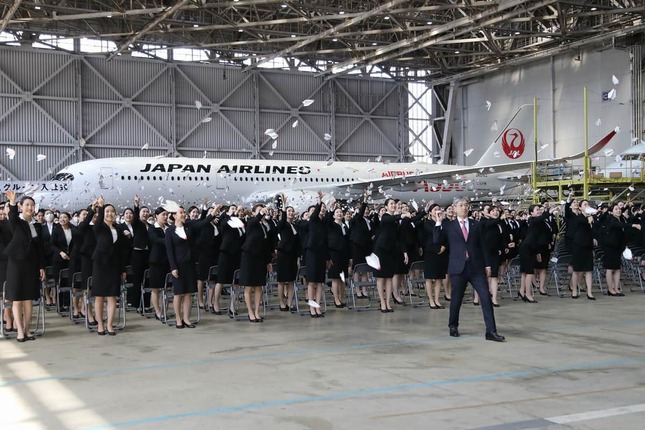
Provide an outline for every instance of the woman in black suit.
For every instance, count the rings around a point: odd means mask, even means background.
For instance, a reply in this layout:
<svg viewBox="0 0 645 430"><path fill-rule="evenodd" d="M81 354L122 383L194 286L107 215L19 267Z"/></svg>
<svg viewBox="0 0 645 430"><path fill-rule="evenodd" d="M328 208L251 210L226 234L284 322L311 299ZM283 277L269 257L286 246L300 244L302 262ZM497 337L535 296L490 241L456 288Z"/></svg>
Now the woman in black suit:
<svg viewBox="0 0 645 430"><path fill-rule="evenodd" d="M98 200L98 216L93 228L96 240L96 246L93 253L92 282L91 292L95 299L95 308L98 325L97 334L101 336L107 334L111 336L116 335L113 326L117 303L117 298L120 294L121 282L126 279L125 262L122 257L124 248L127 240L122 231L115 224L116 214L115 208L110 204L105 204L102 196ZM107 327L104 326L103 317L103 307L107 298Z"/></svg>
<svg viewBox="0 0 645 430"><path fill-rule="evenodd" d="M7 218L9 209L9 204L3 203L0 204L0 287L5 283L6 277L8 257L4 251L11 239L11 232L9 228L9 222ZM6 307L3 317L4 318L5 330L9 332L18 330L13 327L13 319L11 307Z"/></svg>
<svg viewBox="0 0 645 430"><path fill-rule="evenodd" d="M350 222L350 243L351 252L352 266L366 263L365 257L371 254L373 249L373 238L375 230L375 224L370 218L372 212L367 203L369 193L365 192L363 196L363 201L357 213L352 218ZM367 297L367 292L365 288L357 292L356 297L361 298ZM364 276L363 279L358 279L359 274L354 274L355 281L367 281L367 276Z"/></svg>
<svg viewBox="0 0 645 430"><path fill-rule="evenodd" d="M483 246L487 255L486 260L491 269L488 280L492 303L494 307L499 307L498 298L498 282L500 274L500 268L503 262L504 255L508 249L506 246L506 239L500 218L500 208L492 204L487 211L489 217L481 219L481 227L483 235Z"/></svg>
<svg viewBox="0 0 645 430"><path fill-rule="evenodd" d="M444 212L442 208L437 204L432 204L429 208L429 212L430 218L423 223L423 236L425 240L423 256L424 256L424 272L426 291L428 295L429 305L431 309L444 309L444 307L439 301L441 287L446 276L448 264L447 239L443 228Z"/></svg>
<svg viewBox="0 0 645 430"><path fill-rule="evenodd" d="M406 265L408 262L407 250L403 249L401 241L398 240L398 229L399 225L398 221L402 219L410 218L410 212L395 215L396 207L396 201L389 197L385 202L385 207L386 211L382 215L374 245L374 252L378 257L380 261L381 269L376 271L377 285L377 290L379 295L381 310L384 313L393 311L390 305L390 300L392 296L392 286L396 262L396 256L402 254L403 261ZM399 247L398 253L393 244Z"/></svg>
<svg viewBox="0 0 645 430"><path fill-rule="evenodd" d="M148 229L148 238L150 246L149 263L149 277L148 284L151 289L151 296L150 300L154 310L156 319L161 321L162 313L160 302L160 289L164 287L166 274L170 272L170 269L166 247L165 234L167 228L168 212L162 207L158 207L154 213L155 221L154 226Z"/></svg>
<svg viewBox="0 0 645 430"><path fill-rule="evenodd" d="M518 297L524 301L530 303L537 303L533 297L533 281L535 277L535 271L538 267L538 263L541 263L543 257L541 251L540 239L544 233L543 233L546 228L545 220L549 213L543 214L543 208L539 205L531 205L528 210L530 218L528 219L526 235L522 241L519 249L520 261L521 283L518 293Z"/></svg>
<svg viewBox="0 0 645 430"><path fill-rule="evenodd" d="M330 266L331 262L329 257L328 242L327 238L328 230L328 226L324 219L326 211L326 207L322 200L323 193L318 191L318 203L316 204L307 224L307 243L305 260L306 264L307 296L310 303L310 314L312 318L324 317L324 315L317 304L322 301L323 285L326 280L326 269Z"/></svg>
<svg viewBox="0 0 645 430"><path fill-rule="evenodd" d="M33 300L40 298L40 281L45 280L44 251L42 237L41 225L34 222L35 202L31 197L24 196L20 203L23 218L19 216L15 192L9 191L5 193L9 200L9 226L12 236L5 249L8 258L5 291L5 298L13 302L12 310L17 332L17 342L36 339L28 332L32 314Z"/></svg>
<svg viewBox="0 0 645 430"><path fill-rule="evenodd" d="M334 298L334 303L336 308L342 308L347 305L342 301L345 294L347 272L349 261L349 233L344 223L344 214L337 201L326 216L328 225L328 245L331 262L331 267L329 267L327 277L332 281L331 288Z"/></svg>
<svg viewBox="0 0 645 430"><path fill-rule="evenodd" d="M238 219L235 215L237 211L237 206L232 205L220 215L218 223L221 237L221 242L217 265L218 269L217 282L215 289L215 295L212 302L213 308L212 312L217 315L221 315L219 304L222 290L224 284L230 284L233 280L234 273L240 267L241 247L244 240L245 231L244 227L231 227L229 221L234 221ZM232 317L232 312L229 308L229 316Z"/></svg>
<svg viewBox="0 0 645 430"><path fill-rule="evenodd" d="M300 253L300 243L298 231L293 224L296 212L294 208L290 206L286 206L282 211L282 215L276 227L276 231L278 239L277 250L277 266L276 270L278 286L279 307L281 311L289 311L293 300L293 288L290 287L296 279L298 268L298 257ZM282 195L281 205L286 205L286 196ZM285 295L287 300L285 306Z"/></svg>
<svg viewBox="0 0 645 430"><path fill-rule="evenodd" d="M624 295L620 290L621 265L622 261L622 254L625 249L627 241L627 236L626 232L627 224L623 222L621 207L617 204L613 204L609 209L609 214L606 221L606 234L602 242L603 256L603 265L606 271L606 278L608 289L607 296L620 296Z"/></svg>
<svg viewBox="0 0 645 430"><path fill-rule="evenodd" d="M262 322L262 317L260 315L260 308L262 301L262 288L266 283L266 279L267 271L271 271L271 239L268 234L268 228L263 224L263 220L265 213L265 206L257 203L252 210L252 216L248 221L246 225L246 238L242 246L240 270L240 285L245 286L244 297L248 313L248 318L250 322Z"/></svg>
<svg viewBox="0 0 645 430"><path fill-rule="evenodd" d="M75 245L76 227L70 224L70 215L66 212L62 212L59 216L59 224L54 226L51 236L51 241L50 246L52 254L52 263L54 276L57 281L60 279L60 272L65 269L69 270L72 250ZM76 303L72 303L72 313L74 318L80 318L79 310ZM72 271L68 270L69 275L68 279L62 282L71 282ZM57 300L61 300L63 304L67 305L66 298L57 297ZM58 287L69 287L65 284Z"/></svg>
<svg viewBox="0 0 645 430"><path fill-rule="evenodd" d="M175 223L166 230L165 237L166 249L171 272L173 279L173 306L176 318L176 328L181 329L185 327L190 328L195 328L195 326L190 320L190 313L192 305L192 301L191 294L196 293L197 291L195 260L192 250L192 243L193 239L191 230L183 226L188 216L183 208L180 206L174 216Z"/></svg>
<svg viewBox="0 0 645 430"><path fill-rule="evenodd" d="M580 209L580 213L571 219L571 226L574 232L572 247L572 263L573 267L572 282L572 298L578 298L578 283L581 277L584 277L586 284L586 292L588 300L596 300L592 293L592 277L594 257L593 252L594 246L597 246L597 242L593 235L593 231L592 227L593 221L593 215L588 213L590 206L588 200L582 200L579 205Z"/></svg>

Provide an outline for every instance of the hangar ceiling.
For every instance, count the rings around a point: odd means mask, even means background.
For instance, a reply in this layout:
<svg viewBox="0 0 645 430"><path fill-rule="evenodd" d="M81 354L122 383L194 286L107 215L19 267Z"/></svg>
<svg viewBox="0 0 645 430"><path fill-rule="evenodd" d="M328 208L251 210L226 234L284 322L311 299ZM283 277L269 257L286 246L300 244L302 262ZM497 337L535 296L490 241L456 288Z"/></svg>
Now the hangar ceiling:
<svg viewBox="0 0 645 430"><path fill-rule="evenodd" d="M320 75L344 74L383 75L402 80L431 80L436 83L526 62L565 51L598 46L626 46L641 43L644 28L645 2L638 0L451 0L426 1L404 0L377 1L371 0L164 0L31 0L0 0L2 11L0 30L14 35L20 43L52 43L51 35L73 39L90 38L115 42L108 58L136 51L157 58L161 49L189 48L204 50L207 62L236 65L245 70L263 66L278 58L284 59L286 67L297 70L308 70Z"/></svg>

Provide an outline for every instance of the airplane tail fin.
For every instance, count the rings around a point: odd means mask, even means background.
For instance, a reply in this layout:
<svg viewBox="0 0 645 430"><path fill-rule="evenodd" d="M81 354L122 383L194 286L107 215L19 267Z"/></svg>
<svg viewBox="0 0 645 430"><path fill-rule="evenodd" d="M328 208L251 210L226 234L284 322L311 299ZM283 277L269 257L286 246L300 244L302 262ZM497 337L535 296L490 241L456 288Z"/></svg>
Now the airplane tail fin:
<svg viewBox="0 0 645 430"><path fill-rule="evenodd" d="M532 163L535 159L533 112L532 105L526 104L521 106L502 130L494 141L474 166L481 166L528 163ZM603 149L615 135L616 131L612 131L589 147L588 152L591 155ZM543 145L538 140L538 161L553 161L554 159L548 156L552 153L553 148L547 148L549 144ZM577 153L564 156L557 160L569 160L584 157L584 149Z"/></svg>
<svg viewBox="0 0 645 430"><path fill-rule="evenodd" d="M513 163L527 161L529 162L534 160L534 137L533 104L525 104L519 107L519 108L508 122L503 127L493 142L479 160L475 166L498 165L506 162Z"/></svg>

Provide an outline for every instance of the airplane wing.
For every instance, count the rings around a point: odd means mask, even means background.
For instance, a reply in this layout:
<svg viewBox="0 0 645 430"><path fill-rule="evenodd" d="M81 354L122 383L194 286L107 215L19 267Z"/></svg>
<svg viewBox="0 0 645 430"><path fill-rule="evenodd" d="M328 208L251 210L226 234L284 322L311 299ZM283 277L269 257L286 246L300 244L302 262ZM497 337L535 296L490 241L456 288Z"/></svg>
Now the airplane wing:
<svg viewBox="0 0 645 430"><path fill-rule="evenodd" d="M444 181L453 181L458 180L461 176L472 173L495 172L502 172L522 169L531 167L533 161L527 159L515 161L486 164L486 161L482 162L486 157L484 156L479 162L471 166L456 166L447 165L441 171L427 172L422 172L415 174L373 179L363 179L338 185L360 188L364 189L366 184L370 184L375 188L396 188L402 191L416 189L420 188L419 182L423 181L438 184ZM595 154L603 149L616 134L613 130L587 150L590 155ZM560 158L538 160L539 163L558 163L580 158L584 156L584 151Z"/></svg>

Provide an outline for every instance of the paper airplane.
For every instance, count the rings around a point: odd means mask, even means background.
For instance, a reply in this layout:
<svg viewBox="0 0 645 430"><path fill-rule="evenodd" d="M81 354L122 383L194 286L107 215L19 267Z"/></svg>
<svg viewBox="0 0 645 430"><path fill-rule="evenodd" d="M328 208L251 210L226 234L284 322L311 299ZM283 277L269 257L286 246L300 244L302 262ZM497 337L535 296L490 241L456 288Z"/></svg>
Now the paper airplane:
<svg viewBox="0 0 645 430"><path fill-rule="evenodd" d="M45 160L47 157L46 155L42 154L38 154L36 158L38 162Z"/></svg>
<svg viewBox="0 0 645 430"><path fill-rule="evenodd" d="M312 99L305 99L302 103L302 105L306 107L309 106L314 103L314 100Z"/></svg>
<svg viewBox="0 0 645 430"><path fill-rule="evenodd" d="M212 121L212 117L207 117L203 118L201 122L204 123L208 123L208 122Z"/></svg>
<svg viewBox="0 0 645 430"><path fill-rule="evenodd" d="M614 75L612 75L612 82L614 85L618 85L620 82L618 78Z"/></svg>
<svg viewBox="0 0 645 430"><path fill-rule="evenodd" d="M492 105L492 103L490 101L486 100L486 109L489 110L490 110L490 109Z"/></svg>
<svg viewBox="0 0 645 430"><path fill-rule="evenodd" d="M16 154L15 150L11 148L7 148L6 150L6 154L7 154L10 160L13 160Z"/></svg>
<svg viewBox="0 0 645 430"><path fill-rule="evenodd" d="M292 128L296 128L298 125L299 121L297 120L293 122L292 127Z"/></svg>
<svg viewBox="0 0 645 430"><path fill-rule="evenodd" d="M497 131L498 129L497 120L496 122L495 120L491 126L491 131Z"/></svg>
<svg viewBox="0 0 645 430"><path fill-rule="evenodd" d="M598 118L595 123L596 126L601 126L602 122L603 121L599 118Z"/></svg>
<svg viewBox="0 0 645 430"><path fill-rule="evenodd" d="M202 108L203 105L202 104L199 100L195 100L194 105L195 103L195 105L198 110Z"/></svg>
<svg viewBox="0 0 645 430"><path fill-rule="evenodd" d="M472 152L475 150L472 148L470 148L465 151L464 150L464 155L467 157L472 154Z"/></svg>
<svg viewBox="0 0 645 430"><path fill-rule="evenodd" d="M610 90L607 97L612 100L614 100L615 99L617 94L615 89L611 89L613 90Z"/></svg>
<svg viewBox="0 0 645 430"><path fill-rule="evenodd" d="M149 143L145 143L142 147L141 150L145 150L149 149Z"/></svg>
<svg viewBox="0 0 645 430"><path fill-rule="evenodd" d="M327 141L331 140L332 138L331 134L327 133L325 133L324 136L324 140Z"/></svg>

